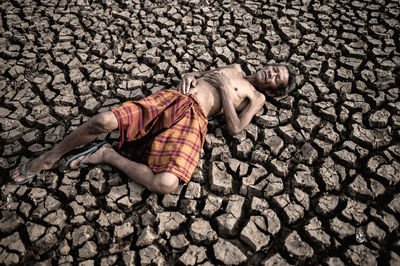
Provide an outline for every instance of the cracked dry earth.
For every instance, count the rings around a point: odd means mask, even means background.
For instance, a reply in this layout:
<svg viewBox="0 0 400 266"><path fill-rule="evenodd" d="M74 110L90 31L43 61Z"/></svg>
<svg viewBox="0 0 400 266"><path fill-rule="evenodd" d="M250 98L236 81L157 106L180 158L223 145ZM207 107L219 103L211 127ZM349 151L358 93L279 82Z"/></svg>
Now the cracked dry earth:
<svg viewBox="0 0 400 266"><path fill-rule="evenodd" d="M354 1L346 0L238 1L163 1L11 0L0 3L0 123L1 207L0 222L0 263L45 265L58 264L101 265L193 264L212 265L231 264L254 265L400 265L400 177L399 18L400 8L398 0ZM42 173L30 184L18 186L10 182L9 173L20 161L43 153L91 116L129 99L139 99L163 88L175 88L184 73L239 63L248 75L266 63L283 61L292 63L297 70L297 90L292 96L269 100L245 131L234 137L228 136L223 116L210 121L205 145L196 171L189 184L166 196L159 196L128 180L123 174L107 166L102 166L72 171L54 170ZM118 131L101 137L112 142L118 141Z"/></svg>

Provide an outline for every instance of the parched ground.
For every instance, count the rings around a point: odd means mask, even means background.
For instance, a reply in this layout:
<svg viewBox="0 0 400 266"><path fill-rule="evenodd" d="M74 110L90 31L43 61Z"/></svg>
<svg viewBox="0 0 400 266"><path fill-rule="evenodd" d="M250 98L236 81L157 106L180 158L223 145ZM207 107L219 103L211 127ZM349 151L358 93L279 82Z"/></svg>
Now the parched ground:
<svg viewBox="0 0 400 266"><path fill-rule="evenodd" d="M310 265L400 265L400 112L399 73L400 57L399 24L400 4L398 0L355 1L303 0L262 1L228 0L163 1L11 0L0 3L0 144L1 195L0 200L0 263L48 265L53 264L105 265L120 264L177 264ZM218 67L239 62L248 75L266 63L283 61L292 63L298 71L296 92L287 98L270 100L241 135L229 137L222 117L209 122L209 131L199 165L189 184L166 196L159 196L130 181L121 173L107 166L72 171L54 170L42 174L28 185L17 186L10 182L9 171L27 158L36 156L49 149L89 117L129 99L139 99L163 88L175 88L184 73ZM100 137L111 142L119 139L117 132Z"/></svg>

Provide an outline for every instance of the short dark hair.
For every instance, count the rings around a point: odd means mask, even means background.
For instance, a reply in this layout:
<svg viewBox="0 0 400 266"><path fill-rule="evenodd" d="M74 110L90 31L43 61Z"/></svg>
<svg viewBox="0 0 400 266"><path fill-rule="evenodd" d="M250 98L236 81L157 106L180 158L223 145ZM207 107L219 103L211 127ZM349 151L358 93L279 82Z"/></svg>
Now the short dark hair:
<svg viewBox="0 0 400 266"><path fill-rule="evenodd" d="M279 63L275 63L273 64L268 64L265 66L283 66L287 68L289 76L288 85L286 86L281 86L271 92L277 96L283 96L288 95L293 91L295 90L296 86L296 72L295 68L291 65L289 64Z"/></svg>

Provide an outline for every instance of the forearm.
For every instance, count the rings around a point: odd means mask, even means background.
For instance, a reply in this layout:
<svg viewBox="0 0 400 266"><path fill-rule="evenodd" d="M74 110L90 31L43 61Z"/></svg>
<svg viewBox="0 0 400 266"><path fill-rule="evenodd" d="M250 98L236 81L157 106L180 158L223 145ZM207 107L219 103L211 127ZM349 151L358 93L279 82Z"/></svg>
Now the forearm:
<svg viewBox="0 0 400 266"><path fill-rule="evenodd" d="M231 95L229 94L229 90L225 88L221 88L220 90L221 94L221 99L224 112L226 121L228 128L229 134L233 136L239 134L243 129L242 121L241 120L238 115L236 111L233 103L231 99Z"/></svg>
<svg viewBox="0 0 400 266"><path fill-rule="evenodd" d="M195 78L200 78L207 74L208 73L212 72L213 71L215 70L207 70L209 71L204 71L192 72L185 74L187 75L191 75Z"/></svg>
<svg viewBox="0 0 400 266"><path fill-rule="evenodd" d="M195 78L199 78L205 75L207 73L203 71L199 72L195 72L187 73L194 76Z"/></svg>
<svg viewBox="0 0 400 266"><path fill-rule="evenodd" d="M241 111L238 115L231 99L228 89L221 89L221 98L224 111L229 133L233 136L238 134L248 125L255 114L261 109L265 102L265 95L261 94L252 97L248 99L247 105Z"/></svg>

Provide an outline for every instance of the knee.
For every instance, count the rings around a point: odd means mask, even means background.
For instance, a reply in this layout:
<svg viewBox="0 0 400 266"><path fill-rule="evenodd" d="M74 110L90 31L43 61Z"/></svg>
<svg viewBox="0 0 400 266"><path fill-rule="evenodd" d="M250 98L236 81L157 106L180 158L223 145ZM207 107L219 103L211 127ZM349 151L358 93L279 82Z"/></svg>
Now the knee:
<svg viewBox="0 0 400 266"><path fill-rule="evenodd" d="M155 192L159 194L168 194L173 192L177 189L179 182L179 181L178 177L170 173L160 173L162 174L158 174L155 176L157 185L154 192Z"/></svg>
<svg viewBox="0 0 400 266"><path fill-rule="evenodd" d="M96 115L88 120L88 126L92 133L104 133L109 132L118 128L118 124L117 120L112 112L108 111L109 112L104 112Z"/></svg>

